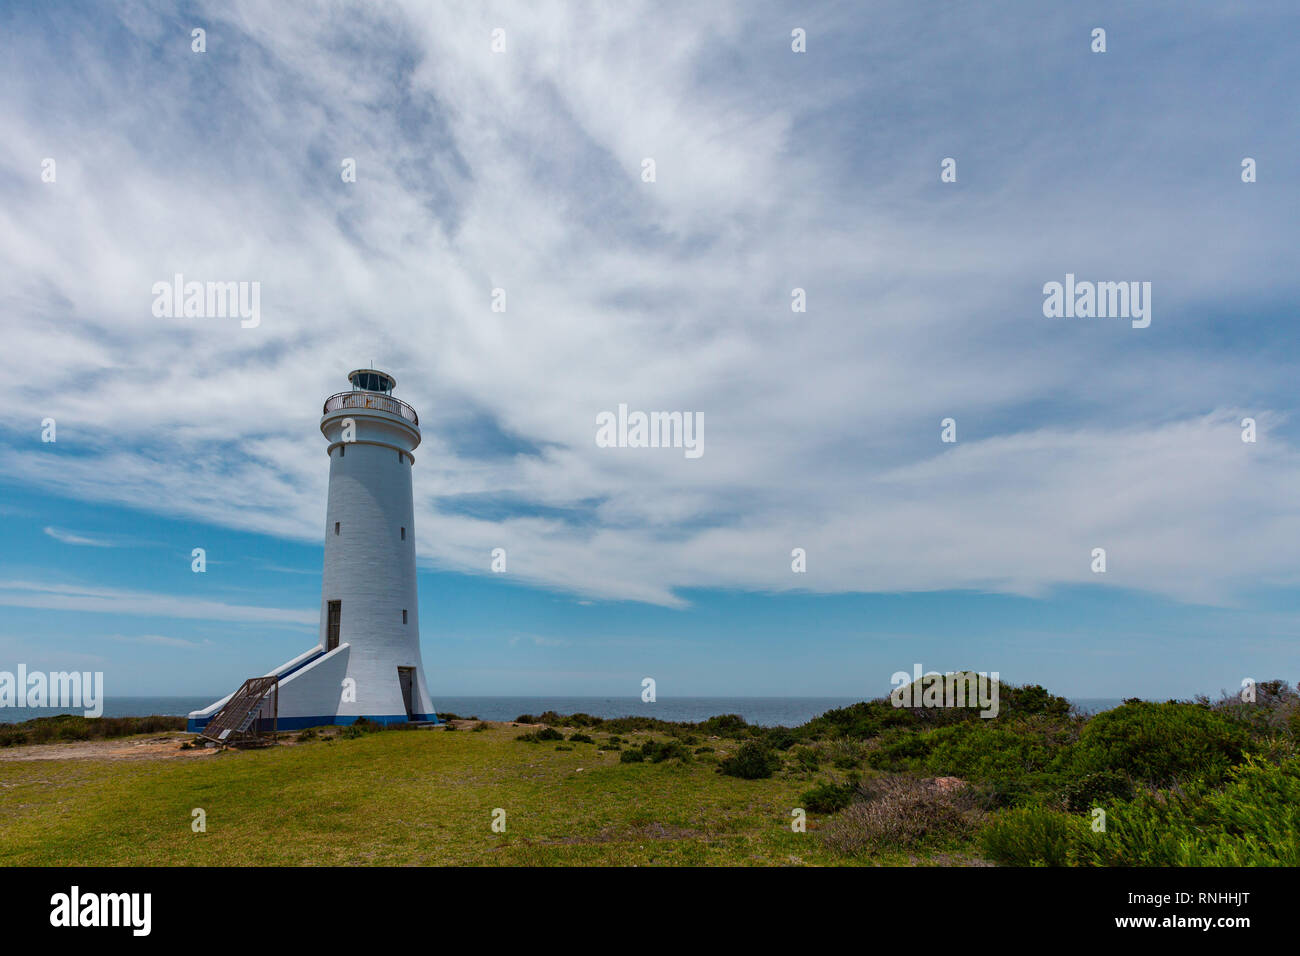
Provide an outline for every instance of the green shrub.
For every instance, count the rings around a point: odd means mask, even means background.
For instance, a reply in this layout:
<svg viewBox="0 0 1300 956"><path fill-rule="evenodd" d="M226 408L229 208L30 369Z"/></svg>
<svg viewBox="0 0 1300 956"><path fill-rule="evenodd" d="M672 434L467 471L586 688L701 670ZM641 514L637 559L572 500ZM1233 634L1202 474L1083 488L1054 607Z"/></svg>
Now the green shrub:
<svg viewBox="0 0 1300 956"><path fill-rule="evenodd" d="M984 720L977 706L957 707L895 707L888 696L831 710L795 730L804 738L832 737L848 737L861 740L873 738L897 728L931 728ZM1053 720L1066 720L1070 714L1070 703L1064 698L1053 695L1038 685L1017 686L999 682L998 689L998 719L1036 717ZM919 689L914 684L913 695ZM968 675L973 672L959 672Z"/></svg>
<svg viewBox="0 0 1300 956"><path fill-rule="evenodd" d="M1115 770L1102 770L1084 774L1069 779L1060 787L1060 795L1069 810L1076 812L1084 812L1098 806L1107 805L1117 800L1130 800L1134 795L1133 785L1128 775Z"/></svg>
<svg viewBox="0 0 1300 956"><path fill-rule="evenodd" d="M1283 680L1259 681L1255 686L1255 700L1250 702L1242 701L1239 695L1225 695L1222 700L1212 705L1213 709L1241 726L1255 742L1254 749L1275 755L1277 760L1300 754L1300 695Z"/></svg>
<svg viewBox="0 0 1300 956"><path fill-rule="evenodd" d="M476 732L480 732L489 730L491 726L487 723L481 721L472 728L472 731Z"/></svg>
<svg viewBox="0 0 1300 956"><path fill-rule="evenodd" d="M576 732L570 735L568 739L572 742L589 743L594 743L594 739L590 736L584 733Z"/></svg>
<svg viewBox="0 0 1300 956"><path fill-rule="evenodd" d="M1227 771L1228 783L1219 791L1199 782L1179 791L1142 794L1132 802L1107 808L1106 832L1082 844L1076 853L1082 863L1115 866L1300 866L1300 759L1292 758L1275 765L1248 756L1243 764Z"/></svg>
<svg viewBox="0 0 1300 956"><path fill-rule="evenodd" d="M700 732L706 735L734 738L746 736L750 728L748 724L739 714L729 714L711 717L697 725Z"/></svg>
<svg viewBox="0 0 1300 956"><path fill-rule="evenodd" d="M514 738L518 741L533 743L549 741L561 741L565 739L563 734L549 727L545 727L540 730L526 733Z"/></svg>
<svg viewBox="0 0 1300 956"><path fill-rule="evenodd" d="M811 747L799 746L791 750L795 765L798 769L809 772L817 770L821 764L821 755Z"/></svg>
<svg viewBox="0 0 1300 956"><path fill-rule="evenodd" d="M583 713L565 715L549 710L539 715L523 714L516 717L514 722L524 724L543 724L553 726L578 727L599 727L609 722L604 719Z"/></svg>
<svg viewBox="0 0 1300 956"><path fill-rule="evenodd" d="M888 732L882 736L879 748L871 752L868 757L868 763L874 768L898 771L913 769L919 766L919 760L929 753L929 744L928 737L914 731L903 729L896 729ZM836 766L841 766L842 762L838 757L834 762Z"/></svg>
<svg viewBox="0 0 1300 956"><path fill-rule="evenodd" d="M894 708L887 699L882 698L831 710L804 725L801 729L806 736L824 736L830 738L845 737L860 740L876 737L889 728L904 726L916 726L921 721L912 710L904 708Z"/></svg>
<svg viewBox="0 0 1300 956"><path fill-rule="evenodd" d="M656 742L652 740L644 743L641 749L647 760L657 763L672 759L688 761L692 758L689 749L685 747L681 741L675 740Z"/></svg>
<svg viewBox="0 0 1300 956"><path fill-rule="evenodd" d="M1028 780L1021 778L1009 779L1004 778L981 781L972 789L980 808L990 811L1024 805L1036 805L1042 796L1035 790L1036 779L1032 778Z"/></svg>
<svg viewBox="0 0 1300 956"><path fill-rule="evenodd" d="M780 760L765 746L758 742L750 741L741 745L736 753L720 762L719 771L726 775L747 779L758 779L770 777L780 766Z"/></svg>
<svg viewBox="0 0 1300 956"><path fill-rule="evenodd" d="M1008 781L1029 779L1047 774L1054 761L1075 738L1075 726L1040 718L979 720L938 728L924 734L925 755L913 763L917 769L940 775L952 775L979 781Z"/></svg>
<svg viewBox="0 0 1300 956"><path fill-rule="evenodd" d="M840 811L849 805L857 791L857 778L851 778L849 782L841 784L825 781L816 785L801 796L802 807L811 812L829 814Z"/></svg>
<svg viewBox="0 0 1300 956"><path fill-rule="evenodd" d="M798 742L796 737L789 729L782 727L770 728L763 734L764 740L771 749L784 752L789 750Z"/></svg>
<svg viewBox="0 0 1300 956"><path fill-rule="evenodd" d="M599 726L604 731L616 734L620 733L647 732L671 733L693 725L670 722L643 716L626 716L603 721Z"/></svg>
<svg viewBox="0 0 1300 956"><path fill-rule="evenodd" d="M1027 685L1019 686L1007 684L999 684L999 716L1025 717L1040 716L1048 718L1061 719L1068 717L1071 712L1071 705L1066 698L1051 694L1040 685Z"/></svg>
<svg viewBox="0 0 1300 956"><path fill-rule="evenodd" d="M1158 789L1183 781L1202 780L1212 784L1224 780L1229 767L1241 761L1249 735L1239 723L1201 704L1132 702L1094 716L1085 725L1078 741L1062 759L1072 778L1107 771L1126 775L1132 780Z"/></svg>
<svg viewBox="0 0 1300 956"><path fill-rule="evenodd" d="M370 733L383 731L383 726L364 717L358 717L354 722L343 727L340 735L345 739L354 739Z"/></svg>
<svg viewBox="0 0 1300 956"><path fill-rule="evenodd" d="M851 738L837 738L828 742L826 750L833 767L846 770L854 770L860 767L869 757L874 750L874 741L870 743Z"/></svg>
<svg viewBox="0 0 1300 956"><path fill-rule="evenodd" d="M659 763L671 759L686 761L691 759L690 751L678 740L655 741L647 740L639 748L633 747L621 752L620 760L625 763L646 761L655 763Z"/></svg>
<svg viewBox="0 0 1300 956"><path fill-rule="evenodd" d="M164 716L101 718L89 718L79 715L65 714L48 717L36 718L16 724L0 724L0 747L77 740L107 739L146 733L157 733L186 730L186 718Z"/></svg>
<svg viewBox="0 0 1300 956"><path fill-rule="evenodd" d="M995 816L980 836L983 853L994 861L1007 865L1024 866L1064 866L1072 863L1072 852L1082 833L1088 826L1086 819L1041 807L1027 807L1005 811Z"/></svg>
<svg viewBox="0 0 1300 956"><path fill-rule="evenodd" d="M1227 784L1218 790L1199 780L1178 789L1140 793L1134 800L1106 805L1105 831L1093 832L1091 815L1072 815L1043 808L1023 808L998 814L982 835L983 850L994 861L1016 865L1085 865L1162 867L1185 866L1300 866L1300 759L1291 758L1277 765L1252 757L1226 772Z"/></svg>

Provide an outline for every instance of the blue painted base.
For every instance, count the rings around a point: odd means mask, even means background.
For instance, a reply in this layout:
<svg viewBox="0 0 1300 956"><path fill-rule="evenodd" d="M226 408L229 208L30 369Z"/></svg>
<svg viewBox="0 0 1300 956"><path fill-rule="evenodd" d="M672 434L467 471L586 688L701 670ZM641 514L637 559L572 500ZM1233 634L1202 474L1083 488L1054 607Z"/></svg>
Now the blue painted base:
<svg viewBox="0 0 1300 956"><path fill-rule="evenodd" d="M281 717L274 724L280 731L298 730L311 727L349 725L362 718L355 716L331 716L293 717ZM399 724L418 721L424 722L441 723L435 714L407 716L399 715L363 716L368 721L382 725ZM197 733L205 727L210 718L189 718L187 722L187 732ZM274 723L268 719L261 719L258 728L264 731L270 731Z"/></svg>

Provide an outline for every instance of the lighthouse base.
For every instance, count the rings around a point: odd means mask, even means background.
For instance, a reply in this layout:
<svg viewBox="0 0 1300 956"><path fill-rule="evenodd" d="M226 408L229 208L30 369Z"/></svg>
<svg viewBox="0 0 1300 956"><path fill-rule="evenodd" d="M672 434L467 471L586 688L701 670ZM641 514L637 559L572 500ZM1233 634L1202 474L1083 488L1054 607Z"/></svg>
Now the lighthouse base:
<svg viewBox="0 0 1300 956"><path fill-rule="evenodd" d="M421 678L411 690L413 708L407 710L395 667L391 682L368 679L363 687L353 677L350 695L346 683L349 679L351 646L343 643L328 652L317 646L265 675L279 677L274 714L264 709L257 724L260 730L295 730L319 726L350 725L360 720L383 725L414 723L440 723L431 706ZM202 730L231 698L232 694L187 715L187 731L196 733Z"/></svg>
<svg viewBox="0 0 1300 956"><path fill-rule="evenodd" d="M375 724L388 725L414 723L435 724L441 723L436 714L424 715L362 715L356 716L322 715L299 717L279 717L274 721L269 718L261 718L258 722L258 728L260 732L299 730L311 727L332 726L345 726L363 720ZM186 732L199 733L207 724L210 716L198 718L191 715L187 719Z"/></svg>

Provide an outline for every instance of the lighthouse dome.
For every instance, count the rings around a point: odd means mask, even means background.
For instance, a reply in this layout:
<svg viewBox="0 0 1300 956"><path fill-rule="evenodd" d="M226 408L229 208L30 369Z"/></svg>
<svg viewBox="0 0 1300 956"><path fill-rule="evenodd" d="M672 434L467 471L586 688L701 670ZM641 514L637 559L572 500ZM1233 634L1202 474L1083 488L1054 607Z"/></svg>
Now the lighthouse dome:
<svg viewBox="0 0 1300 956"><path fill-rule="evenodd" d="M392 374L380 370L369 368L352 370L348 376L355 391L369 391L390 394L395 387L396 381Z"/></svg>

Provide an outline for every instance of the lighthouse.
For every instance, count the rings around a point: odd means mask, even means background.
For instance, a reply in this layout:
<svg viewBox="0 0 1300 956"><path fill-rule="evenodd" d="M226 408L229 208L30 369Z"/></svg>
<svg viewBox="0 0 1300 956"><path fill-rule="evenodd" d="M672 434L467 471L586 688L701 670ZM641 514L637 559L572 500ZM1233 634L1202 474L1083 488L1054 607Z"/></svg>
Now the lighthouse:
<svg viewBox="0 0 1300 956"><path fill-rule="evenodd" d="M326 441L330 468L324 539L324 557L318 645L258 678L251 679L235 693L188 717L188 729L197 732L218 725L242 732L250 727L289 729L330 724L349 724L361 717L379 724L436 721L420 654L413 507L413 454L421 440L418 415L411 406L393 396L396 380L389 372L364 367L349 373L350 389L327 398L319 427Z"/></svg>

